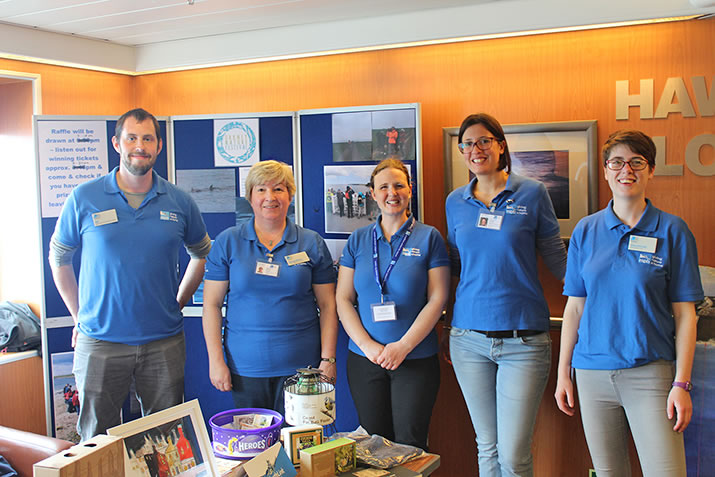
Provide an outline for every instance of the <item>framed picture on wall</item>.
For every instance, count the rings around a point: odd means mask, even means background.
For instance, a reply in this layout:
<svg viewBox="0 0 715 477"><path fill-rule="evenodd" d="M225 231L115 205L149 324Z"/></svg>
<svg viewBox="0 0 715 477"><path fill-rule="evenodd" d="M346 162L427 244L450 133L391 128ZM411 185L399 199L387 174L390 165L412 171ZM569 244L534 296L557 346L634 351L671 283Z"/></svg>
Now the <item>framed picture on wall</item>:
<svg viewBox="0 0 715 477"><path fill-rule="evenodd" d="M598 179L597 122L592 120L540 123L516 124L503 126L512 161L512 171L517 174L538 180L546 186L555 209L563 237L569 237L578 221L585 216L598 211ZM445 198L451 191L468 183L473 176L468 169L461 153L458 148L458 137L459 127L443 128L445 188Z"/></svg>

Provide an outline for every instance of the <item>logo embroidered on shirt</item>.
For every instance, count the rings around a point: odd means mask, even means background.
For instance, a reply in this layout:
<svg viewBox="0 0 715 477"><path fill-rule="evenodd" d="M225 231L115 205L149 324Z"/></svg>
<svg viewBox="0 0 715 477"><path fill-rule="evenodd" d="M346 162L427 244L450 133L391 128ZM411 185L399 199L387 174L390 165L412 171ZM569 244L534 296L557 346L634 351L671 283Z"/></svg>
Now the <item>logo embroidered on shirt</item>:
<svg viewBox="0 0 715 477"><path fill-rule="evenodd" d="M176 213L167 211L160 211L160 219L163 220L178 222L178 216Z"/></svg>
<svg viewBox="0 0 715 477"><path fill-rule="evenodd" d="M408 256L421 257L421 250L418 248L409 248L405 247L404 249L403 247L402 255L404 256Z"/></svg>
<svg viewBox="0 0 715 477"><path fill-rule="evenodd" d="M639 263L647 264L662 268L664 264L664 258L654 255L640 253L638 259Z"/></svg>
<svg viewBox="0 0 715 477"><path fill-rule="evenodd" d="M506 210L505 210L507 214L516 215L528 215L527 206L521 205L506 205Z"/></svg>

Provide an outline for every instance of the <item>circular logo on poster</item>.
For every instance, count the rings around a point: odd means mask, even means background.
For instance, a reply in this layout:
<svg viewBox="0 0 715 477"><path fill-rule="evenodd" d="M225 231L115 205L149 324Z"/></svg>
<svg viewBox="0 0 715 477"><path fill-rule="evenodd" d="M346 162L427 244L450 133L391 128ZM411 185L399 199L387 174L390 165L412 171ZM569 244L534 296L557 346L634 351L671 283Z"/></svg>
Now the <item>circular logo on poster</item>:
<svg viewBox="0 0 715 477"><path fill-rule="evenodd" d="M242 164L251 158L255 151L257 146L257 142L256 137L252 129L244 123L239 121L233 121L223 126L219 131L216 138L216 146L219 153L225 160L234 164Z"/></svg>

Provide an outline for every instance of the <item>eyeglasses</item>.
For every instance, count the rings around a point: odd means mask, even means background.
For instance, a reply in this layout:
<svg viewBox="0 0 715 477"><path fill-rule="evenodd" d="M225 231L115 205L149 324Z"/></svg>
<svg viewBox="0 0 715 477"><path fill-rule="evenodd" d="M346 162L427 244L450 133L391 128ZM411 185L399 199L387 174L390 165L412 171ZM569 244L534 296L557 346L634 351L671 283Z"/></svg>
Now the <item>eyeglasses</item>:
<svg viewBox="0 0 715 477"><path fill-rule="evenodd" d="M472 151L475 146L479 149L484 151L489 149L494 141L500 141L493 137L479 137L476 141L477 142L467 141L463 143L459 143L458 147L461 153L468 153Z"/></svg>
<svg viewBox="0 0 715 477"><path fill-rule="evenodd" d="M634 158L628 161L625 161L621 159L610 159L606 161L606 165L608 169L616 171L623 169L627 163L633 171L639 171L645 169L648 165L648 161L644 159L640 158Z"/></svg>

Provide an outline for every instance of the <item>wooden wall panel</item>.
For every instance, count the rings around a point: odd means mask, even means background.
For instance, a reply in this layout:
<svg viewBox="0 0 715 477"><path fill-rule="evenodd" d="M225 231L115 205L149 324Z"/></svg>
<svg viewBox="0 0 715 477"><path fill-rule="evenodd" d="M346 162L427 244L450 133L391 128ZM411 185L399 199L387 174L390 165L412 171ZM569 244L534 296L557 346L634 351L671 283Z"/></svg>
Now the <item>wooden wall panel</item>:
<svg viewBox="0 0 715 477"><path fill-rule="evenodd" d="M120 115L135 106L134 82L135 78L126 75L101 72L58 66L4 59L0 58L0 70L7 70L41 75L42 99L42 114L51 115Z"/></svg>
<svg viewBox="0 0 715 477"><path fill-rule="evenodd" d="M638 91L639 79L654 78L656 105L667 77L684 77L691 93L690 76L706 76L711 91L715 67L711 47L715 40L715 19L543 35L320 57L142 76L136 78L136 102L159 115L274 111L389 103L416 102L422 103L425 221L444 230L442 198L442 127L458 126L465 116L476 111L489 111L505 124L514 123L598 119L599 145L614 130L628 127L667 137L669 163L682 164L686 142L699 133L715 131L715 117L684 118L674 113L667 119L639 120L637 108L632 108L629 121L615 121L615 81L630 80L632 93ZM701 262L715 266L715 237L709 233L705 205L715 198L715 188L705 186L711 179L694 176L686 167L683 177L659 177L650 185L650 194L659 207L683 217L690 225L699 243ZM599 204L604 207L611 195L604 180L600 180ZM704 163L714 160L712 148L703 148ZM704 195L689 193L701 190Z"/></svg>

